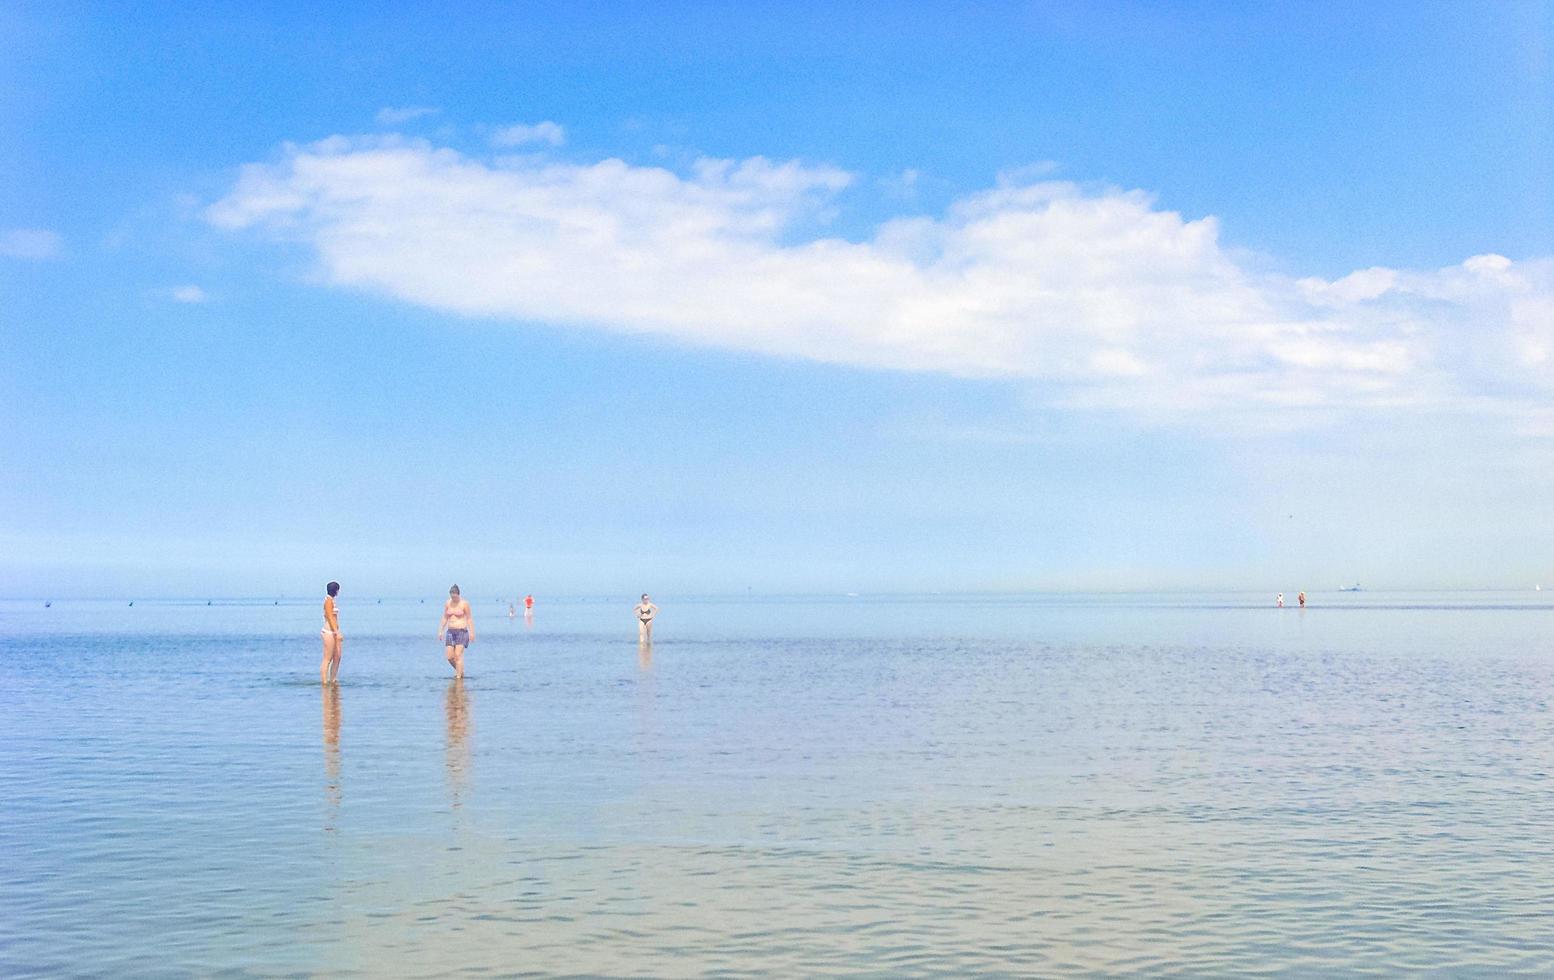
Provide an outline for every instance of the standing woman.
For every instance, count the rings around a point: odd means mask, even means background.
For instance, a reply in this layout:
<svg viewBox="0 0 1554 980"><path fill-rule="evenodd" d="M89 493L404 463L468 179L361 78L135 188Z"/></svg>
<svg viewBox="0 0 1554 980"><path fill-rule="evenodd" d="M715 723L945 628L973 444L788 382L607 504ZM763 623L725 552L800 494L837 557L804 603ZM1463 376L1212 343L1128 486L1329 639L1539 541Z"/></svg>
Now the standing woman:
<svg viewBox="0 0 1554 980"><path fill-rule="evenodd" d="M336 599L340 586L337 582L330 581L326 587L326 598L323 604L323 615L324 623L321 633L323 652L320 674L322 684L336 683L341 658L343 639L338 622Z"/></svg>
<svg viewBox="0 0 1554 980"><path fill-rule="evenodd" d="M648 644L652 642L652 623L659 609L651 601L647 594L643 594L640 602L634 609L634 613L639 623L639 643Z"/></svg>
<svg viewBox="0 0 1554 980"><path fill-rule="evenodd" d="M447 662L454 668L457 679L464 676L463 654L466 648L474 639L474 629L471 609L469 603L461 598L459 587L455 583L449 590L449 598L444 607L439 627L439 639L445 643Z"/></svg>

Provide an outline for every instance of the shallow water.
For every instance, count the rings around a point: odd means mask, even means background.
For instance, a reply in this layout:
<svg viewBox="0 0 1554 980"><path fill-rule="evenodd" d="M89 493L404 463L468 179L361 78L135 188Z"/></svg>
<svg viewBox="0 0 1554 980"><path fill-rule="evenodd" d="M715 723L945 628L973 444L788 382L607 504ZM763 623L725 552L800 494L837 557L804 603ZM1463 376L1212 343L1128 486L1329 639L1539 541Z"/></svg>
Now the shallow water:
<svg viewBox="0 0 1554 980"><path fill-rule="evenodd" d="M532 626L481 600L466 681L451 682L435 638L437 602L341 598L346 645L341 685L318 687L317 602L0 601L0 975L438 975L450 973L629 974L1109 974L1554 973L1554 880L1545 853L1554 833L1554 595L1530 593L1312 594L1313 608L1275 610L1264 595L820 597L739 601L667 598L652 652L638 651L627 598L541 601Z"/></svg>

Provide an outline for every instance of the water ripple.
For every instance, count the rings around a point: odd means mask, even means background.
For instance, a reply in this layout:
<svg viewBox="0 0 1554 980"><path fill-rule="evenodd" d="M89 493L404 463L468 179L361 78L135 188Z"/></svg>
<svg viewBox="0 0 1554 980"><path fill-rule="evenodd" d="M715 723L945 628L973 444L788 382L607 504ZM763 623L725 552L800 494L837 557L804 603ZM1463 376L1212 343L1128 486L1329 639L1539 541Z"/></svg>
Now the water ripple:
<svg viewBox="0 0 1554 980"><path fill-rule="evenodd" d="M482 634L463 684L447 679L435 644L385 628L348 647L343 685L327 691L308 681L318 651L264 622L263 606L204 613L201 633L52 628L48 656L71 658L72 672L53 670L27 629L0 635L0 972L7 976L809 975L1297 975L1435 973L1461 977L1554 974L1554 892L1543 851L1554 830L1547 783L1554 768L1554 657L1535 611L1520 608L1486 640L1485 612L1376 606L1316 635L1256 632L1194 644L1159 636L1065 640L1051 636L691 637L646 657L589 629ZM1399 651L1374 617L1427 616L1434 645ZM1220 615L1207 604L1174 615Z"/></svg>

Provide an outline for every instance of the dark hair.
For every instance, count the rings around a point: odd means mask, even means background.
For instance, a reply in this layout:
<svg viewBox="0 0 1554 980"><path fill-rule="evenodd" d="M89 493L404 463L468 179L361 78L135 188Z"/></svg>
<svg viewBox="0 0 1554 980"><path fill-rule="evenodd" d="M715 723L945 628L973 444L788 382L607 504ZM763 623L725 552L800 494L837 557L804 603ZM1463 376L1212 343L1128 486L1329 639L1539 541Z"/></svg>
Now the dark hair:
<svg viewBox="0 0 1554 980"><path fill-rule="evenodd" d="M449 589L450 594L458 593L460 592L458 584L453 584Z"/></svg>
<svg viewBox="0 0 1554 980"><path fill-rule="evenodd" d="M331 597L337 596L340 587L338 582L331 581L327 584L326 589L327 594Z"/></svg>

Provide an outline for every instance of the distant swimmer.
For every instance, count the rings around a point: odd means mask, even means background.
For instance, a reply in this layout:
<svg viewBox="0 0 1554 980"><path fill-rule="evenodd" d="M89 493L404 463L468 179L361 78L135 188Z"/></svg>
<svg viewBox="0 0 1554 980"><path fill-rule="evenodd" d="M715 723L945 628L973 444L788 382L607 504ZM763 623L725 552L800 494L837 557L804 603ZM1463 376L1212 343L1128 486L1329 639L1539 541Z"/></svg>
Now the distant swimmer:
<svg viewBox="0 0 1554 980"><path fill-rule="evenodd" d="M639 643L650 643L652 639L652 623L659 609L651 601L648 594L642 594L641 601L634 609L634 613L639 623Z"/></svg>
<svg viewBox="0 0 1554 980"><path fill-rule="evenodd" d="M339 628L336 600L340 587L338 582L330 581L326 587L326 598L323 604L323 626L321 632L323 655L320 671L321 684L336 683L340 665L343 642L343 636Z"/></svg>
<svg viewBox="0 0 1554 980"><path fill-rule="evenodd" d="M1306 595L1302 590L1298 595L1298 603L1301 608L1304 608L1306 604Z"/></svg>
<svg viewBox="0 0 1554 980"><path fill-rule="evenodd" d="M524 601L525 613L532 613L534 606L534 597L530 594L526 594Z"/></svg>
<svg viewBox="0 0 1554 980"><path fill-rule="evenodd" d="M1283 608L1284 604L1284 597L1282 592L1277 594L1276 599L1276 604L1278 608Z"/></svg>
<svg viewBox="0 0 1554 980"><path fill-rule="evenodd" d="M515 603L510 602L508 615L510 620L514 619L516 616L516 607Z"/></svg>
<svg viewBox="0 0 1554 980"><path fill-rule="evenodd" d="M449 599L445 604L439 625L438 636L445 644L447 662L454 668L456 677L461 678L465 675L463 657L466 647L473 642L475 633L471 608L468 602L462 599L458 585L454 584L449 591Z"/></svg>

